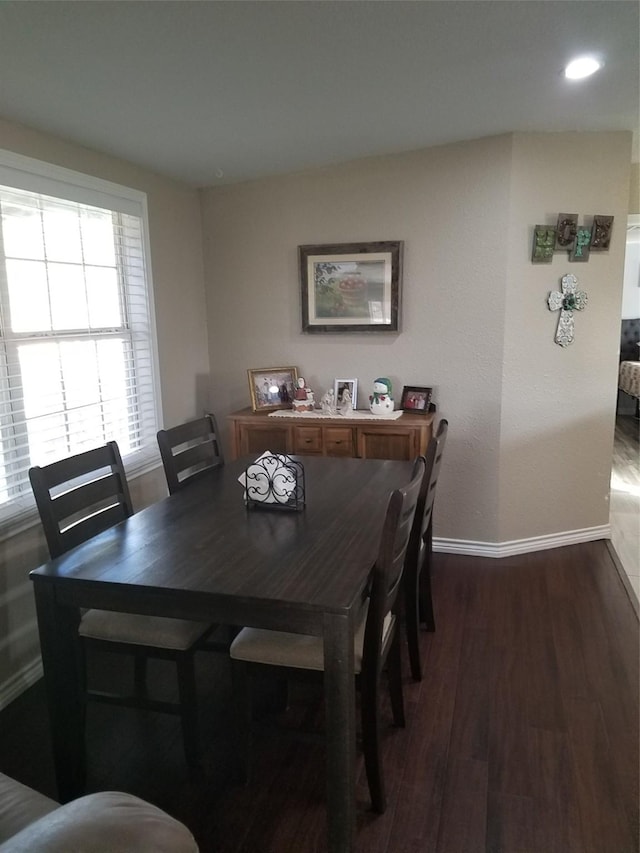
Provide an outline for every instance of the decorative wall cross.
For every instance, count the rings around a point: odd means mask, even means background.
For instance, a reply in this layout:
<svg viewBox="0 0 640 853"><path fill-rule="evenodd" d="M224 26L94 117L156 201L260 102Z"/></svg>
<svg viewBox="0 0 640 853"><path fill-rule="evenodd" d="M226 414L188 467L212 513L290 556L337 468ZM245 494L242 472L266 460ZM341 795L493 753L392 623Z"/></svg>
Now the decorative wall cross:
<svg viewBox="0 0 640 853"><path fill-rule="evenodd" d="M554 291L549 294L548 301L549 310L560 310L559 318L555 338L555 342L561 346L566 347L574 341L574 310L583 310L586 306L588 300L587 293L577 289L577 277L571 274L567 274L561 278L561 291Z"/></svg>

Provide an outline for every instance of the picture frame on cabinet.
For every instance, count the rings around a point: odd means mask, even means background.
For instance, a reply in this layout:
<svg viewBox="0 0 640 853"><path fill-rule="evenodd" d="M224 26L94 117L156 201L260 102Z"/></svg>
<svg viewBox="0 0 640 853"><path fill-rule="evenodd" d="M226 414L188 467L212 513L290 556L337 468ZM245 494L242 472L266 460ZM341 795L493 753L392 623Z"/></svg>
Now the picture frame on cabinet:
<svg viewBox="0 0 640 853"><path fill-rule="evenodd" d="M420 414L427 414L430 410L432 394L432 388L423 386L404 386L401 398L400 408L404 411Z"/></svg>
<svg viewBox="0 0 640 853"><path fill-rule="evenodd" d="M248 378L252 409L255 412L291 408L298 377L297 367L293 366L248 369Z"/></svg>
<svg viewBox="0 0 640 853"><path fill-rule="evenodd" d="M334 379L334 392L335 404L339 411L343 401L344 390L348 388L351 398L351 404L354 411L357 407L358 379Z"/></svg>

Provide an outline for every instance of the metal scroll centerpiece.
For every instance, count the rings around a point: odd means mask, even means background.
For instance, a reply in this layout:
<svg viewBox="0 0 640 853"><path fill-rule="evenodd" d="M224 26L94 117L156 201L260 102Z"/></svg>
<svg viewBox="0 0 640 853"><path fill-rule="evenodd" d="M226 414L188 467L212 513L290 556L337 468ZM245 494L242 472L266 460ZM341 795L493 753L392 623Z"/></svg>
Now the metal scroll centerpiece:
<svg viewBox="0 0 640 853"><path fill-rule="evenodd" d="M284 454L275 454L267 451L249 465L240 479L245 487L245 504L249 507L282 510L302 510L305 505L305 491L304 468L302 463Z"/></svg>

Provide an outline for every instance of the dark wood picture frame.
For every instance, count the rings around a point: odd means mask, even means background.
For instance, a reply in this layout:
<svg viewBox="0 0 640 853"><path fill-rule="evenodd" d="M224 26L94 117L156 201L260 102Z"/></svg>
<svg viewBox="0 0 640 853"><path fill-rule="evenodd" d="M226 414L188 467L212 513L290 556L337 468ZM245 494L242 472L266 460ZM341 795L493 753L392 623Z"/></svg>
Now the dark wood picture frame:
<svg viewBox="0 0 640 853"><path fill-rule="evenodd" d="M378 242L311 245L298 246L302 316L302 332L313 333L399 331L399 318L403 241L380 241Z"/></svg>
<svg viewBox="0 0 640 853"><path fill-rule="evenodd" d="M404 386L403 388L400 406L401 410L418 414L429 414L432 395L432 388L424 386Z"/></svg>

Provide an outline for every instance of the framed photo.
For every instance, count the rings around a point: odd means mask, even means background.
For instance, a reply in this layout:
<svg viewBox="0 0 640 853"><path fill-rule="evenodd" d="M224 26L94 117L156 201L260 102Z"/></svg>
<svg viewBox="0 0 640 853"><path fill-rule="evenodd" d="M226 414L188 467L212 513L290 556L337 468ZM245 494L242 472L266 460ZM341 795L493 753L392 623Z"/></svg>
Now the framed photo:
<svg viewBox="0 0 640 853"><path fill-rule="evenodd" d="M400 408L405 411L421 414L425 414L429 412L432 395L432 388L420 386L403 386Z"/></svg>
<svg viewBox="0 0 640 853"><path fill-rule="evenodd" d="M271 367L265 368L248 369L248 378L253 412L290 408L298 378L297 367Z"/></svg>
<svg viewBox="0 0 640 853"><path fill-rule="evenodd" d="M397 331L399 327L399 310L403 243L399 241L318 245L298 246L300 275L303 332L315 333Z"/></svg>
<svg viewBox="0 0 640 853"><path fill-rule="evenodd" d="M347 388L349 392L352 406L354 410L357 408L357 397L358 379L335 379L334 384L334 393L336 405L339 409L344 400L344 393Z"/></svg>

